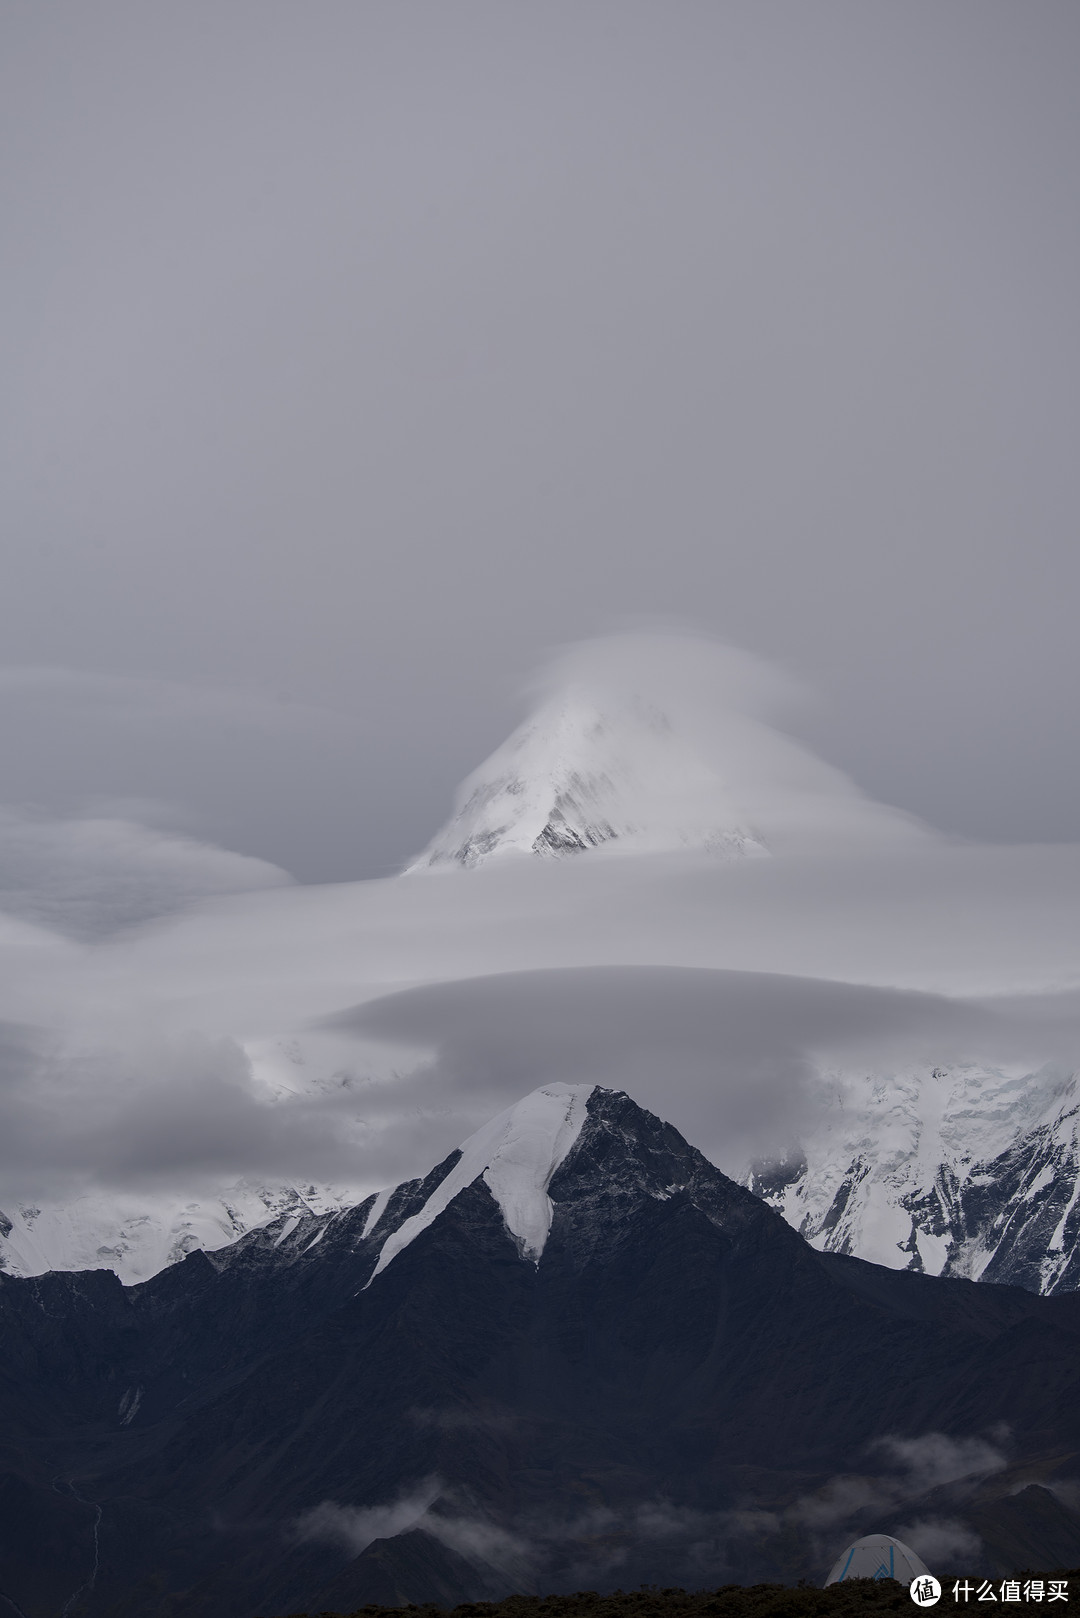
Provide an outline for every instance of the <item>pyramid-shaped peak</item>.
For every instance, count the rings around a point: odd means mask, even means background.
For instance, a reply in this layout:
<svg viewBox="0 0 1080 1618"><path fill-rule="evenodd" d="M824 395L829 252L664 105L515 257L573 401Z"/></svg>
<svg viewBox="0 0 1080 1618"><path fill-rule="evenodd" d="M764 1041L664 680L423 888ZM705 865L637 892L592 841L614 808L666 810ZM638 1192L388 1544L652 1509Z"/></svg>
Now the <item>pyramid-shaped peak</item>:
<svg viewBox="0 0 1080 1618"><path fill-rule="evenodd" d="M686 709L669 691L649 691L649 681L619 681L574 668L540 701L531 716L462 783L452 818L409 869L455 865L473 867L496 856L521 855L556 857L607 847L619 853L704 849L726 856L763 855L767 849L738 803L722 759Z"/></svg>
<svg viewBox="0 0 1080 1618"><path fill-rule="evenodd" d="M407 869L473 867L495 859L698 851L736 860L790 848L909 842L925 833L910 817L867 799L849 779L764 720L789 690L782 676L750 656L701 638L664 635L615 637L573 649L552 666L531 715L466 779L459 791L452 817Z"/></svg>
<svg viewBox="0 0 1080 1618"><path fill-rule="evenodd" d="M555 1083L542 1086L499 1114L468 1138L437 1172L440 1176L418 1209L402 1221L383 1241L368 1286L420 1235L438 1222L460 1195L481 1180L500 1210L504 1225L522 1257L538 1264L547 1244L557 1207L562 1209L564 1228L575 1227L575 1244L582 1252L606 1244L634 1207L684 1195L717 1224L765 1223L786 1234L788 1227L754 1195L730 1181L672 1126L640 1106L627 1093L591 1084Z"/></svg>

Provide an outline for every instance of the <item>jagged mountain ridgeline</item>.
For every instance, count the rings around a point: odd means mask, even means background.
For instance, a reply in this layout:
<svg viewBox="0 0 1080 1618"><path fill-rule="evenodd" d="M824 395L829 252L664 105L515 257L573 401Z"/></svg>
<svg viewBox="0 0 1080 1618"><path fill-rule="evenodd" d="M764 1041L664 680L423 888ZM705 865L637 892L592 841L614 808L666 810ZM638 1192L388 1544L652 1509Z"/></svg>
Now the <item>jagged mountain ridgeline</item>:
<svg viewBox="0 0 1080 1618"><path fill-rule="evenodd" d="M800 1146L773 1160L754 1163L743 1181L822 1250L856 1254L891 1267L1003 1282L1041 1292L1078 1289L1080 1280L1080 1089L1076 1075L1053 1066L1034 1072L997 1070L974 1064L925 1065L921 1069L877 1074L818 1072L810 1083L821 1095Z"/></svg>
<svg viewBox="0 0 1080 1618"><path fill-rule="evenodd" d="M932 1566L994 1571L1077 1563L1080 1521L1069 1486L1080 1441L1080 1297L897 1272L814 1249L758 1197L725 1176L673 1128L616 1090L554 1083L504 1111L423 1178L336 1212L284 1215L213 1254L198 1252L129 1289L107 1270L0 1281L5 1350L0 1591L26 1617L227 1618L403 1601L459 1601L520 1591L823 1578L844 1539L870 1530L897 1534Z"/></svg>

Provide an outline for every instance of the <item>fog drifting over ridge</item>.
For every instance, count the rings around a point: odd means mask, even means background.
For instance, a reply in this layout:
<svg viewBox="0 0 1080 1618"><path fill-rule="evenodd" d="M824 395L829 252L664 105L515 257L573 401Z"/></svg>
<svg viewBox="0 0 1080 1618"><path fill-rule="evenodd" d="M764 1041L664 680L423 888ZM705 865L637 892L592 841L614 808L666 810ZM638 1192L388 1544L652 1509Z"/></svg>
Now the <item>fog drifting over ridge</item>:
<svg viewBox="0 0 1080 1618"><path fill-rule="evenodd" d="M1080 1043L1080 846L1014 847L957 842L875 804L844 776L768 725L765 715L792 698L791 685L730 648L671 633L596 642L562 652L540 684L541 707L561 681L617 701L649 701L727 768L732 795L755 794L759 813L791 794L787 832L767 858L723 860L698 852L516 856L477 868L322 886L287 885L187 902L177 913L85 943L12 919L0 930L5 1034L0 1112L0 1168L7 1197L54 1199L94 1193L194 1195L238 1178L333 1182L362 1191L423 1171L501 1107L550 1079L624 1087L732 1172L750 1153L785 1149L802 1124L809 1068L831 1062L881 1069L966 1060L1028 1072L1049 1063L1071 1072ZM826 836L832 806L841 835Z"/></svg>

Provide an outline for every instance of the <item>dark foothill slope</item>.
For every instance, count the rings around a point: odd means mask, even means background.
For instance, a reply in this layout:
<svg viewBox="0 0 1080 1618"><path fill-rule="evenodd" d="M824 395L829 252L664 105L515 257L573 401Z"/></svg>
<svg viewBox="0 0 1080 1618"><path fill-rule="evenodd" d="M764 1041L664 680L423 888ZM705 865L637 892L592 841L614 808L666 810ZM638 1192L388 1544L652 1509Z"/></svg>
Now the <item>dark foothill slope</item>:
<svg viewBox="0 0 1080 1618"><path fill-rule="evenodd" d="M68 1618L223 1618L387 1599L479 1599L511 1591L655 1583L701 1585L763 1577L820 1579L844 1536L932 1515L967 1528L987 1569L997 1566L993 1525L1010 1500L1006 1537L1056 1561L1075 1517L1063 1488L1080 1445L1080 1297L934 1279L816 1253L769 1208L717 1171L675 1131L619 1093L594 1089L579 1139L550 1182L554 1219L540 1262L521 1257L486 1182L478 1177L369 1284L382 1245L452 1169L459 1155L397 1190L369 1232L372 1202L338 1215L277 1223L214 1255L199 1254L130 1290L105 1273L0 1282L5 1488L19 1525L0 1542L0 1586L33 1618L57 1614L99 1560L95 1578L69 1608ZM925 1441L928 1459L885 1445L886 1440ZM46 1541L63 1547L46 1569L39 1560ZM1028 1512L1022 1488L1039 1484Z"/></svg>

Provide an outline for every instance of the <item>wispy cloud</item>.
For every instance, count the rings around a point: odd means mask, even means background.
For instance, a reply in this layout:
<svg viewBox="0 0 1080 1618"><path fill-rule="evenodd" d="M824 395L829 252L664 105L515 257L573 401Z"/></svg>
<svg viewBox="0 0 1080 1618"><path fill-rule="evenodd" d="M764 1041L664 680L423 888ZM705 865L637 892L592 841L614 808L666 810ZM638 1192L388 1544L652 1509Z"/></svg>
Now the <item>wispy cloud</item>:
<svg viewBox="0 0 1080 1618"><path fill-rule="evenodd" d="M376 1539L393 1537L414 1528L424 1519L443 1487L438 1477L429 1477L388 1503L362 1507L343 1506L327 1499L300 1515L292 1526L292 1532L299 1541L321 1541L339 1545L356 1556Z"/></svg>
<svg viewBox="0 0 1080 1618"><path fill-rule="evenodd" d="M894 1464L882 1472L839 1476L784 1508L765 1511L752 1503L713 1509L661 1496L615 1504L599 1503L563 1514L532 1510L501 1517L481 1509L435 1477L427 1478L384 1505L353 1507L326 1500L301 1516L290 1528L297 1537L334 1543L357 1555L375 1539L420 1528L479 1569L509 1582L506 1587L531 1588L536 1579L556 1576L562 1581L610 1576L630 1564L643 1544L686 1576L706 1580L727 1577L735 1566L748 1565L775 1536L799 1534L825 1564L834 1557L837 1534L865 1530L867 1513L874 1513L878 1524L908 1543L932 1566L975 1564L982 1547L977 1533L956 1514L924 1509L897 1526L897 1510L945 1484L976 1483L1007 1465L1003 1453L982 1437L956 1438L933 1432L910 1438L888 1438L874 1448Z"/></svg>
<svg viewBox="0 0 1080 1618"><path fill-rule="evenodd" d="M116 815L99 814L62 818L0 808L0 910L78 938L93 939L120 928L139 924L210 896L264 889L291 883L288 873L268 862L222 849L205 842Z"/></svg>
<svg viewBox="0 0 1080 1618"><path fill-rule="evenodd" d="M822 1561L828 1561L837 1534L884 1529L911 1546L932 1567L975 1566L982 1547L977 1532L954 1513L978 1483L1007 1467L1007 1433L994 1434L994 1442L983 1436L953 1437L936 1431L910 1437L887 1436L871 1446L870 1455L885 1458L886 1468L837 1476L795 1501L780 1514L783 1522L807 1529ZM934 1491L946 1489L948 1505L943 1507ZM898 1523L898 1518L913 1510L916 1515ZM918 1506L929 1495L932 1501Z"/></svg>
<svg viewBox="0 0 1080 1618"><path fill-rule="evenodd" d="M983 1548L981 1540L971 1527L954 1518L944 1517L921 1517L910 1523L903 1523L896 1527L895 1536L912 1547L930 1568L951 1570L976 1567Z"/></svg>
<svg viewBox="0 0 1080 1618"><path fill-rule="evenodd" d="M429 1476L387 1503L360 1507L345 1506L327 1499L302 1514L290 1526L291 1535L301 1541L320 1541L337 1545L357 1556L375 1541L420 1528L475 1566L511 1579L529 1580L536 1547L512 1529L474 1511L463 1510L453 1490L448 1490L437 1476Z"/></svg>
<svg viewBox="0 0 1080 1618"><path fill-rule="evenodd" d="M934 1432L911 1438L887 1437L881 1440L878 1448L895 1462L907 1488L913 1491L929 1490L943 1484L963 1479L986 1477L1007 1467L1007 1458L1000 1446L1007 1442L1009 1434L1005 1432L995 1445L980 1437L954 1438Z"/></svg>

